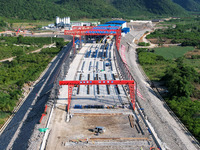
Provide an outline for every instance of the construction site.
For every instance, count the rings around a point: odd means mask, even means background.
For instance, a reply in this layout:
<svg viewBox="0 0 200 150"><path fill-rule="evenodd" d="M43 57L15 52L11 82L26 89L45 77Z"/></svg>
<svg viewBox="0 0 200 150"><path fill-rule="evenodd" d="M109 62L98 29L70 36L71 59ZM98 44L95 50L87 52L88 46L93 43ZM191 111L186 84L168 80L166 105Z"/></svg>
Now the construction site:
<svg viewBox="0 0 200 150"><path fill-rule="evenodd" d="M71 61L71 63L63 63L59 76L55 82L55 86L50 97L52 103L50 109L47 109L47 115L41 116L40 125L35 129L45 129L40 143L38 144L37 148L50 150L53 149L88 149L106 150L117 149L151 150L164 149L196 149L195 145L192 144L193 138L189 139L186 135L188 131L182 128L175 118L169 114L169 111L165 105L164 101L160 101L159 95L150 87L150 83L137 63L137 58L135 50L136 47L135 42L140 41L145 37L146 32L151 30L152 26L151 22L144 22L143 26L139 29L137 24L131 23L129 25L132 29L129 35L130 28L127 28L127 23L123 21L112 21L105 24L93 27L91 26L75 26L70 30L65 30L64 34L73 36L72 48L69 56L76 54ZM31 148L35 146L32 141ZM182 130L185 131L184 135Z"/></svg>
<svg viewBox="0 0 200 150"><path fill-rule="evenodd" d="M100 43L94 44L85 44L72 63L68 73L65 78L64 83L67 79L71 84L70 80L74 79L77 81L82 80L83 84L87 82L91 83L90 79L104 82L113 81L112 85L77 85L73 88L72 93L70 108L67 107L69 103L67 95L69 94L69 85L60 85L62 86L59 90L60 93L57 101L56 108L52 117L52 126L50 122L51 133L50 132L47 144L47 149L121 149L133 149L133 147L138 148L149 149L156 145L149 132L147 127L139 114L135 112L131 103L130 97L125 88L126 85L119 85L114 83L114 82L119 80L119 75L118 75L114 60L114 42L110 39L105 44ZM97 131L92 131L97 127L103 128L106 130L101 133ZM106 38L105 37L103 43L105 43ZM66 109L70 109L67 112Z"/></svg>
<svg viewBox="0 0 200 150"><path fill-rule="evenodd" d="M49 134L46 145L46 149L125 149L133 149L133 147L137 149L149 149L152 147L157 147L150 133L151 133L140 114L135 110L136 84L134 80L122 80L122 75L119 71L119 66L115 63L119 56L115 53L119 50L119 44L121 37L121 26L109 26L93 27L74 27L74 31L65 31L65 34L72 34L75 42L75 36L79 35L79 44L80 48L76 56L70 65L68 73L64 77L63 81L59 81L59 92L56 102L54 111L48 128L50 128ZM88 40L90 42L86 44L81 43L81 34L92 35ZM127 73L126 75L131 79L130 74ZM76 50L74 41L74 54ZM98 34L99 37L93 36Z"/></svg>
<svg viewBox="0 0 200 150"><path fill-rule="evenodd" d="M1 131L0 142L2 149L16 149L20 147L21 149L60 150L70 149L71 150L77 150L81 149L86 150L134 150L190 150L199 150L199 144L197 141L172 111L161 96L156 88L153 88L150 79L147 77L139 63L137 54L138 42L143 42L147 41L146 36L154 27L151 21L134 21L129 23L119 20L114 20L98 26L73 26L71 30L65 30L61 32L45 35L47 36L62 35L64 39L72 41L61 49L58 55L50 62L48 66L31 88L28 98L21 103L15 114L5 125Z"/></svg>

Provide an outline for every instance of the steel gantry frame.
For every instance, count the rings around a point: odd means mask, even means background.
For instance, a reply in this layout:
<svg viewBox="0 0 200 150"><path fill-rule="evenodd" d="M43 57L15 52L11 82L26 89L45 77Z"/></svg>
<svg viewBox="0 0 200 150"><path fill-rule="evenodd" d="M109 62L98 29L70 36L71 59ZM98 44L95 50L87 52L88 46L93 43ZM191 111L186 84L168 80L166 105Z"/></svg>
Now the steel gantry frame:
<svg viewBox="0 0 200 150"><path fill-rule="evenodd" d="M71 35L73 36L73 40L74 54L75 52L75 36L79 36L79 40L81 41L81 36L90 35L114 35L116 39L116 44L117 50L119 50L121 39L121 30L119 26L109 27L111 26L74 26L73 25L72 30L66 30L64 31L64 35Z"/></svg>
<svg viewBox="0 0 200 150"><path fill-rule="evenodd" d="M131 99L132 106L135 111L135 88L134 84L135 84L134 80L81 80L73 81L69 80L67 81L59 81L59 85L68 85L68 102L67 111L69 112L71 101L73 88L74 86L83 85L129 85L130 101Z"/></svg>

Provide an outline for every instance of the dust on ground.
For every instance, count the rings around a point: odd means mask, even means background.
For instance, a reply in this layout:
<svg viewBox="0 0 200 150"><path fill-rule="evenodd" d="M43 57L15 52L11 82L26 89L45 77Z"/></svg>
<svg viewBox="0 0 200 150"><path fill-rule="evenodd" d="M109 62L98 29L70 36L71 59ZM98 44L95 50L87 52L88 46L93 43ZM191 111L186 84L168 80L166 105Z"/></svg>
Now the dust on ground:
<svg viewBox="0 0 200 150"><path fill-rule="evenodd" d="M122 114L118 115L117 113L114 115L81 115L77 114L73 115L70 121L71 122L66 122L66 106L60 106L55 109L55 115L52 119L53 125L51 129L46 149L49 150L60 149L58 150L65 149L76 149L77 146L80 148L81 145L78 145L73 146L73 143L68 142L71 140L85 139L96 138L149 138L150 134L141 135L143 134L138 134L136 128L131 128L128 116L128 114ZM105 140L107 141L99 141L97 145L93 145L91 141L88 145L82 147L81 149L85 149L83 148L90 149L113 149L114 144L112 147L104 145L99 146L98 144L102 144L102 142L104 142L108 144L113 144L113 141ZM105 127L106 131L103 133L98 135L98 136L93 132L91 131L97 126L101 126ZM122 141L122 145L123 144L125 144L123 142L138 142L136 141ZM118 143L118 148L120 147L120 143L116 141L114 141L117 145ZM69 143L69 146L66 145L66 143ZM131 145L127 145L127 147L125 148L127 148ZM143 141L146 142L147 144L147 141Z"/></svg>
<svg viewBox="0 0 200 150"><path fill-rule="evenodd" d="M156 44L160 43L161 44L173 44L171 43L172 39L167 39L163 38L161 42L161 39L153 38L152 39L148 39L151 43Z"/></svg>

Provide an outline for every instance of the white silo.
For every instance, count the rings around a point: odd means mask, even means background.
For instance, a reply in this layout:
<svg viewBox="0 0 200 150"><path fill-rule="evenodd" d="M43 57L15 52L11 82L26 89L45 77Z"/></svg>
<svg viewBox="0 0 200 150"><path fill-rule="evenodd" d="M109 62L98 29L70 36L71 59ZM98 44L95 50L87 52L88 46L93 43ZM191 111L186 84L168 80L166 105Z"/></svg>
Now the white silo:
<svg viewBox="0 0 200 150"><path fill-rule="evenodd" d="M66 22L65 24L68 24L68 20L66 16L65 18Z"/></svg>
<svg viewBox="0 0 200 150"><path fill-rule="evenodd" d="M59 18L59 23L61 23L61 18Z"/></svg>
<svg viewBox="0 0 200 150"><path fill-rule="evenodd" d="M65 17L66 21L66 24L68 24L68 19L69 18Z"/></svg>
<svg viewBox="0 0 200 150"><path fill-rule="evenodd" d="M63 20L63 23L66 24L66 18L64 16Z"/></svg>
<svg viewBox="0 0 200 150"><path fill-rule="evenodd" d="M59 16L59 23L61 23L61 18Z"/></svg>
<svg viewBox="0 0 200 150"><path fill-rule="evenodd" d="M56 24L59 24L60 23L60 19L57 15L56 20Z"/></svg>
<svg viewBox="0 0 200 150"><path fill-rule="evenodd" d="M70 17L67 17L67 23L70 24Z"/></svg>
<svg viewBox="0 0 200 150"><path fill-rule="evenodd" d="M67 22L68 25L69 23L68 16L67 18L66 16Z"/></svg>

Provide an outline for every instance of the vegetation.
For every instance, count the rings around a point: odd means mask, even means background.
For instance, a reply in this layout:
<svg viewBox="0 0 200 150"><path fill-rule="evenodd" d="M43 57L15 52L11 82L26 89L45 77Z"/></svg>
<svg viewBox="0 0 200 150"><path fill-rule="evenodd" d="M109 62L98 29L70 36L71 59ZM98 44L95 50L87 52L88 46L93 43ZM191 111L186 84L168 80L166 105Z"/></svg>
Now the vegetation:
<svg viewBox="0 0 200 150"><path fill-rule="evenodd" d="M57 43L58 47L54 48L48 48L42 49L42 51L38 53L28 54L24 53L20 53L14 60L10 62L6 61L7 62L0 63L0 115L1 113L0 121L0 125L4 123L6 117L7 117L11 114L19 99L22 95L22 88L26 82L27 83L28 83L37 79L41 73L46 67L53 57L58 54L58 53L65 43L61 40L58 40ZM29 40L25 39L24 38L24 43L25 41L29 44L33 41L35 42L39 39L31 38ZM11 44L15 43L14 42L15 38L5 41ZM44 38L40 39L42 44L46 43L49 39L46 41Z"/></svg>
<svg viewBox="0 0 200 150"><path fill-rule="evenodd" d="M194 47L189 46L185 47L179 46L172 46L170 47L163 47L155 48L154 50L155 54L162 56L166 59L175 59L179 57L183 57L185 53L187 53L189 51L193 51L194 49Z"/></svg>
<svg viewBox="0 0 200 150"><path fill-rule="evenodd" d="M178 4L184 8L189 11L200 12L200 1L198 0L174 0L172 1Z"/></svg>
<svg viewBox="0 0 200 150"><path fill-rule="evenodd" d="M184 59L183 63L188 65L194 67L196 71L200 72L200 59ZM195 56L197 56L196 54Z"/></svg>
<svg viewBox="0 0 200 150"><path fill-rule="evenodd" d="M178 15L180 16L185 15L187 14L185 10L183 8L169 0L156 0L152 1L146 0L128 0L130 1L124 0L114 0L112 3L115 7L126 15L129 16L133 16L137 15L141 16L143 14L152 16L154 15L152 14L161 16L164 15Z"/></svg>
<svg viewBox="0 0 200 150"><path fill-rule="evenodd" d="M0 31L4 31L7 26L7 23L1 19L0 20Z"/></svg>
<svg viewBox="0 0 200 150"><path fill-rule="evenodd" d="M145 72L149 77L152 81L159 81L164 75L165 70L167 65L169 64L173 65L172 61L170 60L168 60L168 61L163 58L163 56L155 55L157 54L153 53L153 50L150 51L146 48L140 48L138 49L137 49L139 61L140 63L143 67L145 71Z"/></svg>
<svg viewBox="0 0 200 150"><path fill-rule="evenodd" d="M192 83L200 83L200 76L196 70L192 67L188 66L183 63L183 58L180 58L176 59L176 66L174 67L168 67L165 72L165 76L163 78L166 82L166 84L170 92L172 98L174 96L180 97L183 96L188 98L188 97L192 96L193 90L194 92L194 85L193 87Z"/></svg>
<svg viewBox="0 0 200 150"><path fill-rule="evenodd" d="M171 108L193 134L200 141L200 87L199 89L200 81L200 75L194 68L192 64L188 64L185 57L180 57L174 60L175 57L167 56L168 52L164 53L162 56L157 54L153 50L143 49L137 49L138 54L140 63L151 80L158 81L163 81L167 87L169 92L165 98L168 104ZM169 59L165 59L165 57Z"/></svg>
<svg viewBox="0 0 200 150"><path fill-rule="evenodd" d="M186 15L189 13L178 4L175 3L170 0L156 0L152 1L146 0L103 0L75 0L77 1L71 0L53 0L49 1L45 0L19 0L21 1L9 0L11 1L0 0L0 16L11 18L22 19L45 20L51 20L55 18L55 16L65 17L66 15L71 17L72 19L83 18L111 18L122 17L145 16L157 17L162 16L181 16Z"/></svg>
<svg viewBox="0 0 200 150"><path fill-rule="evenodd" d="M3 16L11 18L11 17L23 19L44 20L50 20L55 19L56 16L64 17L69 16L73 19L82 18L86 17L87 18L113 17L122 17L122 15L117 9L110 5L109 4L106 0L103 2L100 0L90 1L92 0L79 0L75 1L71 0L54 0L48 1L44 0L26 1L28 0L13 1L15 0L5 1L1 0L0 3L0 15ZM40 5L37 4L39 3Z"/></svg>
<svg viewBox="0 0 200 150"><path fill-rule="evenodd" d="M39 48L40 48L46 44L50 44L54 42L61 42L65 41L61 38L52 38L51 40L51 37L24 37L20 35L21 36L15 37L5 37L1 36L0 39L1 43L0 44L0 60L2 59L20 55L24 53L30 52Z"/></svg>
<svg viewBox="0 0 200 150"><path fill-rule="evenodd" d="M193 46L200 47L200 38L199 34L200 30L200 17L196 17L189 20L176 20L182 22L180 23L175 25L175 28L171 27L166 29L160 29L156 30L152 33L149 35L147 35L147 38L150 39L154 38L158 39L159 43L164 43L166 39L171 39L171 43L173 44L177 43L181 43L182 46ZM173 23L171 22L165 22L168 23Z"/></svg>
<svg viewBox="0 0 200 150"><path fill-rule="evenodd" d="M150 46L150 43L140 42L137 44L140 46Z"/></svg>

